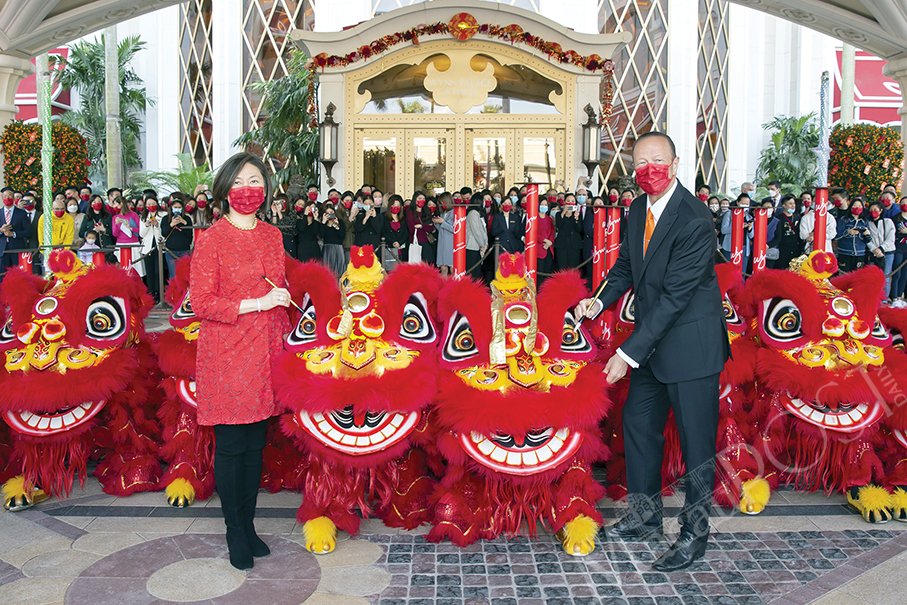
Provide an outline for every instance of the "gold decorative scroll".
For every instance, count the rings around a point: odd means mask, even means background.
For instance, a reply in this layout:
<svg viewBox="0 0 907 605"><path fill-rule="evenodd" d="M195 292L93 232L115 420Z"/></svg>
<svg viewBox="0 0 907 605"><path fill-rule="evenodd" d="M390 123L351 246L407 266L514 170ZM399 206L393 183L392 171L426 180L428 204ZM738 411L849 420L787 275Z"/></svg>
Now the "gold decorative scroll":
<svg viewBox="0 0 907 605"><path fill-rule="evenodd" d="M439 71L432 62L426 66L426 77L423 83L424 88L431 92L435 103L447 107L457 114L465 113L475 106L485 104L488 94L497 87L497 80L494 74L494 67L489 61L481 72L474 71L470 64L474 52L465 52L449 51L445 53L450 60L450 67L445 71Z"/></svg>

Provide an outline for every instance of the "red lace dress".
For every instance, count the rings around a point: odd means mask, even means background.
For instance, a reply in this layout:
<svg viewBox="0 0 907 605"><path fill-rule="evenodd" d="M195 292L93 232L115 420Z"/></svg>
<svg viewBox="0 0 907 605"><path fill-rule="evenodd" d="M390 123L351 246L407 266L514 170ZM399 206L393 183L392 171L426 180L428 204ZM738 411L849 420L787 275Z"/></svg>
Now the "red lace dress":
<svg viewBox="0 0 907 605"><path fill-rule="evenodd" d="M210 227L196 245L190 273L190 298L193 311L202 320L197 345L196 378L197 418L200 425L231 424L247 424L269 418L278 412L274 401L272 385L272 366L282 351L282 337L289 329L288 315L282 306L269 311L238 314L241 301L265 296L273 288L262 278L264 274L278 286L286 286L285 254L279 229L259 221L254 229L248 231L238 229L226 220L220 220Z"/></svg>

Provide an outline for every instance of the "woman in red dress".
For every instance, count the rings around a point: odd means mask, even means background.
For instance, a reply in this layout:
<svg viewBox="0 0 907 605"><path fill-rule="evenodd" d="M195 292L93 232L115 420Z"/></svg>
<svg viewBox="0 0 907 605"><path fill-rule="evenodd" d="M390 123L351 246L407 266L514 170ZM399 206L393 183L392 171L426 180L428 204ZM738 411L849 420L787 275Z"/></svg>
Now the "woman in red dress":
<svg viewBox="0 0 907 605"><path fill-rule="evenodd" d="M193 311L202 320L198 340L196 377L198 424L213 426L216 439L214 475L224 517L231 564L238 569L253 568L253 556L267 556L269 547L256 535L253 522L262 469L262 458L268 419L278 413L273 397L271 369L282 349L282 337L289 329L289 320L285 309L290 303L290 294L285 288L272 288L263 276L280 285L286 284L282 237L279 229L256 219L256 212L266 206L270 191L266 167L256 156L241 152L225 162L216 175L213 186L214 198L222 203L225 220L215 222L196 245L190 275L190 298Z"/></svg>

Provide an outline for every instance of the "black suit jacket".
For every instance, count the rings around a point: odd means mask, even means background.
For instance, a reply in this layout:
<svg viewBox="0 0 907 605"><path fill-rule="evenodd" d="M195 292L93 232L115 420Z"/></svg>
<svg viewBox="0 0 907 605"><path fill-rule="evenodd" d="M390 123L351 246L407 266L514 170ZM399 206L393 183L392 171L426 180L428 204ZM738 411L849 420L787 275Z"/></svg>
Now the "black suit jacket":
<svg viewBox="0 0 907 605"><path fill-rule="evenodd" d="M642 251L647 211L647 195L635 199L630 207L627 238L622 242L617 261L607 275L608 282L599 297L606 309L633 286L635 293L635 325L633 333L621 347L622 352L641 365L648 365L657 379L664 383L684 382L720 373L730 354L730 349L721 295L713 262L717 242L711 213L703 203L678 183L657 224L645 256Z"/></svg>
<svg viewBox="0 0 907 605"><path fill-rule="evenodd" d="M29 248L37 248L40 244L38 235L38 231L42 214L40 210L36 209L33 218L30 223L26 245ZM28 221L27 212L23 210L26 214L26 219Z"/></svg>
<svg viewBox="0 0 907 605"><path fill-rule="evenodd" d="M8 237L0 235L0 253L10 250L25 249L28 241L30 226L27 213L23 210L19 208L13 207L10 221L15 237ZM0 205L0 225L6 224L6 208ZM18 263L18 259L14 259L13 265Z"/></svg>
<svg viewBox="0 0 907 605"><path fill-rule="evenodd" d="M493 215L491 227L491 236L500 238L501 248L505 251L511 253L522 252L524 245L522 239L525 235L525 224L521 215L511 212L509 219L509 228L502 213Z"/></svg>

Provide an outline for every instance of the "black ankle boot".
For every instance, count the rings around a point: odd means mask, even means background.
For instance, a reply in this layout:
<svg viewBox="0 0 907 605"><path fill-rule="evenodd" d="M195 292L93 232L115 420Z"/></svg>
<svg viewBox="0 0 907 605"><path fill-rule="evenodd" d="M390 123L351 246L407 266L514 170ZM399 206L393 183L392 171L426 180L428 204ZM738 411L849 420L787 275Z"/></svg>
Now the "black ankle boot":
<svg viewBox="0 0 907 605"><path fill-rule="evenodd" d="M229 551L229 558L231 565L237 569L242 570L252 569L254 565L253 557L245 531L241 528L233 528L227 527L226 539Z"/></svg>
<svg viewBox="0 0 907 605"><path fill-rule="evenodd" d="M266 543L256 534L253 522L249 520L244 527L246 537L252 556L257 557L264 557L269 555L271 551Z"/></svg>

